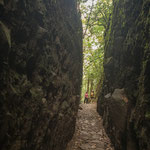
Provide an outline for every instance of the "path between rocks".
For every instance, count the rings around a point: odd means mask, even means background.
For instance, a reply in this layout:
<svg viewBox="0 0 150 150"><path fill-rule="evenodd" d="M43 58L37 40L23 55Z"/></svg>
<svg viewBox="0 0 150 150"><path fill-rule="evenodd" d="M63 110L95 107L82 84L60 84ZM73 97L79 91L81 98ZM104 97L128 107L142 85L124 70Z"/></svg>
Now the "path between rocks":
<svg viewBox="0 0 150 150"><path fill-rule="evenodd" d="M67 150L114 150L108 137L105 132L102 124L102 120L98 113L96 111L96 104L81 104L80 107L78 114L76 125L76 130L73 138L68 145Z"/></svg>

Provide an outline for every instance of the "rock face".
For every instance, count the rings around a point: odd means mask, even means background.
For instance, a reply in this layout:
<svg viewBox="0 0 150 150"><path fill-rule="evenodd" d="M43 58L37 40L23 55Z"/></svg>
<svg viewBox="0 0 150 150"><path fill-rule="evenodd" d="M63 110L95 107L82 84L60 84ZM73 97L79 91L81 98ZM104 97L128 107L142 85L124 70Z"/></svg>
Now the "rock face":
<svg viewBox="0 0 150 150"><path fill-rule="evenodd" d="M74 131L75 121L77 111L80 97L80 88L82 76L82 28L79 14L77 8L76 0L27 0L0 0L0 136L0 140L1 150L64 150L68 142L72 137Z"/></svg>
<svg viewBox="0 0 150 150"><path fill-rule="evenodd" d="M133 0L113 0L113 11L108 28L106 32L105 39L105 50L104 71L105 75L104 80L102 91L98 101L98 112L103 116L105 129L111 138L116 150L149 150L150 148L150 84L150 18L150 0L141 0L137 1Z"/></svg>

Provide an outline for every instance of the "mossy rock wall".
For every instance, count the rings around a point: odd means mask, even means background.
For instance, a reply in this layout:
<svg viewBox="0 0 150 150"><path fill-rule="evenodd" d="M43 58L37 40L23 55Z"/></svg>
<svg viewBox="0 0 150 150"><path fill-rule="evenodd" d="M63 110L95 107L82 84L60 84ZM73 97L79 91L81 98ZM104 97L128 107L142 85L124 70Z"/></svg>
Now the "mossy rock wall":
<svg viewBox="0 0 150 150"><path fill-rule="evenodd" d="M105 47L104 70L104 78L103 89L99 98L97 107L98 111L103 117L104 121L104 125L115 146L116 150L149 150L150 148L150 85L150 0L113 0L113 11L111 16L110 23L107 29L105 36ZM119 100L120 100L120 107L116 106L115 103L117 99L113 97L114 94L117 89L123 90L124 92ZM117 124L117 120L123 120L121 124ZM118 109L114 109L114 107L123 109L120 111ZM123 112L123 115L119 112Z"/></svg>
<svg viewBox="0 0 150 150"><path fill-rule="evenodd" d="M21 0L17 1L13 0L0 0L0 136L0 150L64 150L69 140L71 139L74 132L75 122L80 96L80 90L82 75L82 27L80 19L80 15L77 9L77 4L76 0Z"/></svg>

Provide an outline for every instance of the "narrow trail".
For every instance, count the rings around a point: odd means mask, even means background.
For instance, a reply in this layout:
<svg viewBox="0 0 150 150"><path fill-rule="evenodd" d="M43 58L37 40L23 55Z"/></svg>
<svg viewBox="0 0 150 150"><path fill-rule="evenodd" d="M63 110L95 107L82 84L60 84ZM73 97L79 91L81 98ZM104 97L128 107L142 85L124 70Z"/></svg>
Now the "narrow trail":
<svg viewBox="0 0 150 150"><path fill-rule="evenodd" d="M102 120L101 118L96 111L96 104L82 104L80 105L81 109L79 109L78 116L76 124L76 130L73 138L68 145L67 150L114 150L111 145L111 143L108 137L105 132L102 124Z"/></svg>

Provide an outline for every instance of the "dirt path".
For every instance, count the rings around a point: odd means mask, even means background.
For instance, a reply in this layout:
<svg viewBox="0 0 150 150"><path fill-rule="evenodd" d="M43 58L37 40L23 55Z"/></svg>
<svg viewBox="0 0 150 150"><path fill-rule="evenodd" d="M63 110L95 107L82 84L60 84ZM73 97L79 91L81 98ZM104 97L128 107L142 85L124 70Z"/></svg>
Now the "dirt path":
<svg viewBox="0 0 150 150"><path fill-rule="evenodd" d="M110 140L109 139L106 134L102 125L102 120L101 118L96 111L96 104L82 104L80 105L82 109L79 109L77 121L76 126L76 131L72 140L68 145L68 146L67 150L114 150L111 146Z"/></svg>

